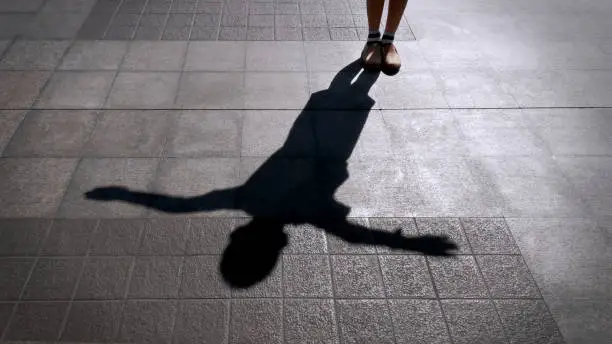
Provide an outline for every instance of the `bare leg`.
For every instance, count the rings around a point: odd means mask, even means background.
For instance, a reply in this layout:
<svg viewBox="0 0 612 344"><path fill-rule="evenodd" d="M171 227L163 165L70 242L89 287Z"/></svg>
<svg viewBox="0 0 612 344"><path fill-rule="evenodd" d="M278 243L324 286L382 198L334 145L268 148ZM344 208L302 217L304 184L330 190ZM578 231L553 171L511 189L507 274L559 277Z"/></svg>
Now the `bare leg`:
<svg viewBox="0 0 612 344"><path fill-rule="evenodd" d="M362 52L361 58L364 69L369 70L379 70L382 63L382 59L380 47L380 24L385 0L367 0L367 6L368 24L369 30L367 43Z"/></svg>
<svg viewBox="0 0 612 344"><path fill-rule="evenodd" d="M384 34L382 38L382 70L385 74L392 75L396 74L401 69L401 59L393 43L395 33L401 21L408 0L390 0L387 20Z"/></svg>
<svg viewBox="0 0 612 344"><path fill-rule="evenodd" d="M397 31L407 4L407 0L390 0L389 5L389 9L385 29L385 33L394 33Z"/></svg>
<svg viewBox="0 0 612 344"><path fill-rule="evenodd" d="M370 30L379 30L384 6L384 0L367 0L367 7L368 25Z"/></svg>

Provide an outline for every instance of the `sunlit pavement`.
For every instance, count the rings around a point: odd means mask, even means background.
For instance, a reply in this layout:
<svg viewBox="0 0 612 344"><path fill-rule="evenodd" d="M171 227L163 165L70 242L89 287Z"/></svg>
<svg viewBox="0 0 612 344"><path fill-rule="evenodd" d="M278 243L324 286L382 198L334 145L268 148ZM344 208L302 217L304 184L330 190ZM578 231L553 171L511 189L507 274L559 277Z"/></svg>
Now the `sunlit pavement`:
<svg viewBox="0 0 612 344"><path fill-rule="evenodd" d="M395 77L354 74L351 67L361 50L366 29L365 0L238 1L224 0L0 0L0 333L2 342L275 343L607 343L612 336L612 270L612 2L601 0L434 1L411 0L397 42L403 70ZM271 271L244 289L228 283L227 247L236 228L251 228L243 258L247 267L271 258ZM450 257L431 256L415 250L389 248L396 227L406 239L445 234L457 248ZM329 214L347 215L350 226L382 230L362 233L355 244L332 226L321 229L310 213ZM250 217L283 216L289 211L306 212L304 224L282 223L289 242L285 247L282 232L265 231L266 226L245 227ZM100 193L86 193L110 186L126 187ZM338 203L323 206L320 200L334 196Z"/></svg>

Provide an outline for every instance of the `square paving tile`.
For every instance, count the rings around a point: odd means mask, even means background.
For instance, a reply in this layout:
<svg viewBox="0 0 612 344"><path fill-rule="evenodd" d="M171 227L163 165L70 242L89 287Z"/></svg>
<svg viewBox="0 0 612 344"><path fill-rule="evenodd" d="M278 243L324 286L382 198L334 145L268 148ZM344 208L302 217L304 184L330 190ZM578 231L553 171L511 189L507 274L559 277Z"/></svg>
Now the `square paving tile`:
<svg viewBox="0 0 612 344"><path fill-rule="evenodd" d="M458 248L457 253L471 253L471 249L463 230L459 219L451 218L417 218L416 221L420 236L421 235L426 235L447 236Z"/></svg>
<svg viewBox="0 0 612 344"><path fill-rule="evenodd" d="M0 69L46 70L53 70L59 63L65 50L70 46L68 41L37 41L17 40L11 47L0 62Z"/></svg>
<svg viewBox="0 0 612 344"><path fill-rule="evenodd" d="M345 256L331 256L333 278L335 289L335 295L338 297L349 297L353 298L358 297L384 297L384 288L378 258L374 255L368 255L354 256L349 255Z"/></svg>
<svg viewBox="0 0 612 344"><path fill-rule="evenodd" d="M435 297L433 286L425 258L420 256L406 255L399 255L395 256L390 255L379 257L382 271L383 279L385 285L387 297L404 297L431 298Z"/></svg>
<svg viewBox="0 0 612 344"><path fill-rule="evenodd" d="M466 108L469 107L500 108L509 107L514 108L518 106L512 95L504 90L499 83L499 77L493 69L479 69L477 70L438 70L434 72L440 83L443 91L444 96L450 107Z"/></svg>
<svg viewBox="0 0 612 344"><path fill-rule="evenodd" d="M610 194L611 187L609 183L609 172L612 165L612 159L609 157L593 156L595 157L561 157L557 160L565 174L576 187L581 196L587 203L594 213L599 216L608 216L612 215L612 211L610 207L612 204L612 198Z"/></svg>
<svg viewBox="0 0 612 344"><path fill-rule="evenodd" d="M158 109L171 108L174 102L180 78L180 73L164 72L141 72L137 73L125 72L120 72L116 79L106 104L106 108L139 108Z"/></svg>
<svg viewBox="0 0 612 344"><path fill-rule="evenodd" d="M414 177L417 187L423 199L422 205L417 203L415 212L416 216L433 217L480 216L499 216L506 211L508 207L507 200L504 196L487 169L481 161L457 156L441 157L418 156L410 160L413 164L412 169L416 170Z"/></svg>
<svg viewBox="0 0 612 344"><path fill-rule="evenodd" d="M248 17L248 24L249 28L260 27L269 27L273 28L274 26L274 16L270 14L250 14Z"/></svg>
<svg viewBox="0 0 612 344"><path fill-rule="evenodd" d="M246 46L244 42L191 42L188 47L185 65L185 71L243 71L245 68L245 62Z"/></svg>
<svg viewBox="0 0 612 344"><path fill-rule="evenodd" d="M120 41L76 41L71 47L58 68L62 70L88 70L92 69L99 70L114 70L118 69L121 62L127 51L128 46L128 42Z"/></svg>
<svg viewBox="0 0 612 344"><path fill-rule="evenodd" d="M391 343L395 343L392 321L387 302L382 300L337 300L336 305L338 313L338 320L341 338L343 343L351 344L373 342L382 344Z"/></svg>
<svg viewBox="0 0 612 344"><path fill-rule="evenodd" d="M45 0L24 0L17 2L3 2L0 6L0 12L34 12L41 8Z"/></svg>
<svg viewBox="0 0 612 344"><path fill-rule="evenodd" d="M454 111L455 118L461 131L465 138L464 143L471 155L480 156L505 156L509 155L518 156L529 156L548 155L549 151L544 141L530 128L525 128L526 124L522 112L514 110L484 110L480 111Z"/></svg>
<svg viewBox="0 0 612 344"><path fill-rule="evenodd" d="M101 220L94 236L90 250L90 255L97 256L104 256L133 255L137 253L145 226L145 220L117 220Z"/></svg>
<svg viewBox="0 0 612 344"><path fill-rule="evenodd" d="M501 73L501 86L514 97L521 107L593 107L608 106L612 104L606 94L609 94L612 75L609 71L583 70L540 70L535 72L523 70L519 71L505 71Z"/></svg>
<svg viewBox="0 0 612 344"><path fill-rule="evenodd" d="M461 219L466 235L475 254L519 254L520 252L517 247L504 219L498 218L493 218L483 219L474 218L470 219Z"/></svg>
<svg viewBox="0 0 612 344"><path fill-rule="evenodd" d="M333 295L329 257L325 255L285 255L283 258L283 283L285 291L285 297L330 297Z"/></svg>
<svg viewBox="0 0 612 344"><path fill-rule="evenodd" d="M538 289L527 266L520 255L484 255L482 256L476 256L476 258L493 298L527 298L525 297L538 298L540 295Z"/></svg>
<svg viewBox="0 0 612 344"><path fill-rule="evenodd" d="M219 271L220 256L212 255L204 256L189 256L185 258L182 275L180 297L185 298L229 298L231 289L225 283Z"/></svg>
<svg viewBox="0 0 612 344"><path fill-rule="evenodd" d="M2 258L0 261L0 300L4 301L11 300L18 300L34 263L34 258Z"/></svg>
<svg viewBox="0 0 612 344"><path fill-rule="evenodd" d="M93 234L97 227L98 222L94 220L75 221L63 220L55 220L46 238L41 250L40 255L72 256L82 256L86 254Z"/></svg>
<svg viewBox="0 0 612 344"><path fill-rule="evenodd" d="M35 106L38 108L50 109L57 108L63 109L68 108L99 108L103 105L107 95L110 90L115 74L114 72L56 72L53 76L40 96Z"/></svg>
<svg viewBox="0 0 612 344"><path fill-rule="evenodd" d="M171 256L158 256L154 257L137 257L134 268L131 276L131 280L128 295L129 298L141 298L145 299L156 298L174 298L178 297L180 280L181 268L183 264L183 258Z"/></svg>
<svg viewBox="0 0 612 344"><path fill-rule="evenodd" d="M282 297L284 288L283 285L283 260L280 256L276 262L276 264L265 278L257 284L246 288L234 288L231 290L232 298L277 298ZM235 277L231 274L228 274L228 277Z"/></svg>
<svg viewBox="0 0 612 344"><path fill-rule="evenodd" d="M55 11L42 10L36 14L31 23L23 32L23 37L30 39L63 39L67 40L75 37L86 18L86 13L71 12L65 11L61 12Z"/></svg>
<svg viewBox="0 0 612 344"><path fill-rule="evenodd" d="M451 258L427 257L430 267L434 282L440 298L484 298L488 297L486 287L477 267L476 262L473 256L456 256Z"/></svg>
<svg viewBox="0 0 612 344"><path fill-rule="evenodd" d="M242 125L243 112L239 111L229 110L225 111L217 110L206 110L200 111L192 110L180 112L175 119L175 122L168 136L168 141L166 149L166 155L172 157L235 157L240 155L240 129Z"/></svg>
<svg viewBox="0 0 612 344"><path fill-rule="evenodd" d="M570 219L566 218L550 219L512 219L512 233L520 244L522 254L532 274L543 294L550 299L554 295L554 299L567 300L605 299L609 293L610 276L607 272L608 262L610 258L610 252L608 244L610 229L603 223L596 223L588 219Z"/></svg>
<svg viewBox="0 0 612 344"><path fill-rule="evenodd" d="M140 25L134 36L133 40L149 40L156 41L161 39L164 30L164 26L150 26Z"/></svg>
<svg viewBox="0 0 612 344"><path fill-rule="evenodd" d="M326 236L324 231L311 225L303 224L301 225L290 225L286 226L286 232L289 236L289 242L283 252L286 254L323 254L328 252Z"/></svg>
<svg viewBox="0 0 612 344"><path fill-rule="evenodd" d="M336 73L341 69L357 59L361 50L363 49L363 42L306 42L305 44L306 58L309 71L327 71ZM307 28L304 28L304 32L307 33Z"/></svg>
<svg viewBox="0 0 612 344"><path fill-rule="evenodd" d="M244 99L244 75L241 73L184 73L181 79L176 105L183 108L214 109L243 109L245 104Z"/></svg>
<svg viewBox="0 0 612 344"><path fill-rule="evenodd" d="M184 218L158 218L150 220L145 223L145 228L142 239L141 245L138 251L139 255L182 255L185 251L188 232L188 219Z"/></svg>
<svg viewBox="0 0 612 344"><path fill-rule="evenodd" d="M352 243L335 236L331 233L327 234L329 252L333 254L371 254L376 252L376 249L374 239L369 232L363 232L359 234L359 243ZM369 225L368 219L364 218L351 218L349 221L359 226L368 227ZM333 222L328 225L333 228Z"/></svg>
<svg viewBox="0 0 612 344"><path fill-rule="evenodd" d="M187 49L187 42L151 41L133 41L130 45L127 55L125 57L121 67L122 70L139 71L178 71L182 70Z"/></svg>
<svg viewBox="0 0 612 344"><path fill-rule="evenodd" d="M296 110L278 111L280 110L249 110L244 113L242 129L242 149L241 156L246 157L268 157L275 154L291 157L314 157L316 153L316 144L313 130L314 122L309 115L303 113ZM273 132L279 133L276 135L272 135Z"/></svg>
<svg viewBox="0 0 612 344"><path fill-rule="evenodd" d="M17 220L12 219L10 220L4 220L0 221L0 256L33 256L37 255L51 225L52 221L48 220L29 219Z"/></svg>
<svg viewBox="0 0 612 344"><path fill-rule="evenodd" d="M0 71L0 78L3 82L0 86L0 108L8 109L13 108L28 108L33 104L41 90L43 88L51 74L50 72L42 71Z"/></svg>
<svg viewBox="0 0 612 344"><path fill-rule="evenodd" d="M336 316L334 308L334 301L331 299L287 299L284 305L284 343L294 343L315 342L320 343L333 344L338 343L338 329Z"/></svg>
<svg viewBox="0 0 612 344"><path fill-rule="evenodd" d="M0 335L4 334L5 329L9 322L16 304L12 303L0 303L0 328L2 328L2 331L0 331Z"/></svg>
<svg viewBox="0 0 612 344"><path fill-rule="evenodd" d="M409 72L401 73L392 78L380 78L374 88L374 92L377 106L383 109L398 109L421 108L444 108L448 107L447 103L442 93L442 88L430 70L412 70Z"/></svg>
<svg viewBox="0 0 612 344"><path fill-rule="evenodd" d="M7 145L25 117L27 111L13 110L0 110L0 156L1 156Z"/></svg>
<svg viewBox="0 0 612 344"><path fill-rule="evenodd" d="M191 218L190 223L186 251L187 254L221 254L223 251L229 238L231 232L236 224L236 220L231 218Z"/></svg>
<svg viewBox="0 0 612 344"><path fill-rule="evenodd" d="M20 157L46 156L69 157L79 157L85 144L97 123L97 113L93 111L70 111L48 110L35 110L28 113L7 147L3 155Z"/></svg>
<svg viewBox="0 0 612 344"><path fill-rule="evenodd" d="M165 300L167 301L128 301L125 305L122 320L122 325L116 340L120 342L136 342L159 343L168 343L171 338L173 326L177 311L177 306L176 301Z"/></svg>
<svg viewBox="0 0 612 344"><path fill-rule="evenodd" d="M204 27L194 26L191 31L190 38L191 42L198 41L217 41L219 34L219 27Z"/></svg>
<svg viewBox="0 0 612 344"><path fill-rule="evenodd" d="M273 344L282 342L283 313L282 312L282 300L270 299L264 299L242 300L232 300L231 308L230 343L268 343Z"/></svg>
<svg viewBox="0 0 612 344"><path fill-rule="evenodd" d="M58 215L62 217L75 218L96 218L141 217L146 210L140 206L124 204L119 202L102 202L85 199L85 193L99 187L113 186L120 185L138 190L145 190L152 181L159 161L155 159L83 159L77 168L61 206Z"/></svg>
<svg viewBox="0 0 612 344"><path fill-rule="evenodd" d="M191 30L191 26L181 26L167 25L164 31L162 36L162 40L167 41L185 41L189 40Z"/></svg>
<svg viewBox="0 0 612 344"><path fill-rule="evenodd" d="M553 160L535 157L489 157L481 159L483 168L492 180L496 188L502 192L509 209L504 212L505 216L520 216L543 217L559 216L566 217L581 217L585 215L587 204L583 201L575 201L581 197L578 190L564 176Z"/></svg>
<svg viewBox="0 0 612 344"><path fill-rule="evenodd" d="M303 27L303 37L304 41L331 41L331 35L329 27Z"/></svg>
<svg viewBox="0 0 612 344"><path fill-rule="evenodd" d="M298 27L293 28L291 27L285 27L275 26L275 41L298 41L302 40L303 35L302 34L302 28Z"/></svg>
<svg viewBox="0 0 612 344"><path fill-rule="evenodd" d="M88 258L79 283L75 299L87 300L96 299L121 299L125 296L129 275L132 265L132 258L128 257L100 257L96 258Z"/></svg>
<svg viewBox="0 0 612 344"><path fill-rule="evenodd" d="M247 42L246 59L246 67L248 71L306 71L306 63L304 49L304 44L301 42Z"/></svg>
<svg viewBox="0 0 612 344"><path fill-rule="evenodd" d="M334 27L330 28L330 35L332 40L335 41L357 41L359 40L357 31L355 28L343 27Z"/></svg>
<svg viewBox="0 0 612 344"><path fill-rule="evenodd" d="M55 341L59 335L62 325L63 320L68 309L69 303L65 302L25 302L19 304L11 322L6 331L4 338L5 341L19 341L23 343L25 341ZM37 321L40 319L46 319L43 321Z"/></svg>
<svg viewBox="0 0 612 344"><path fill-rule="evenodd" d="M155 189L166 194L180 195L184 197L190 197L203 195L215 190L229 188L235 185L238 175L239 159L229 158L205 158L201 159L170 159L162 161L156 178ZM212 204L210 209L201 209L202 212L213 209L216 205Z"/></svg>
<svg viewBox="0 0 612 344"><path fill-rule="evenodd" d="M556 155L608 155L612 148L612 134L610 130L612 123L612 118L606 110L594 109L557 109L542 110L534 109L522 111L534 132L546 142L548 148Z"/></svg>
<svg viewBox="0 0 612 344"><path fill-rule="evenodd" d="M161 157L167 133L175 117L174 113L169 111L131 111L113 110L103 112L89 141L86 151L86 156L105 157Z"/></svg>
<svg viewBox="0 0 612 344"><path fill-rule="evenodd" d="M399 343L418 343L426 344L430 343L443 344L451 343L444 321L444 319L438 300L389 300L389 305L394 329Z"/></svg>
<svg viewBox="0 0 612 344"><path fill-rule="evenodd" d="M418 236L416 224L413 218L372 217L368 219L371 229L390 233L394 233L399 230L402 235L409 237ZM404 250L391 248L384 246L377 246L377 252L382 253L410 254L411 253Z"/></svg>
<svg viewBox="0 0 612 344"><path fill-rule="evenodd" d="M493 344L498 343L507 343L499 318L492 302L488 300L443 300L442 305L454 343L460 344L479 343L485 344L489 343Z"/></svg>
<svg viewBox="0 0 612 344"><path fill-rule="evenodd" d="M291 73L267 72L265 73L248 73L245 78L246 108L251 109L300 109L304 107L308 99L308 86L306 73Z"/></svg>
<svg viewBox="0 0 612 344"><path fill-rule="evenodd" d="M239 27L223 26L220 29L218 39L221 41L242 41L246 40L247 30L246 26ZM244 16L244 19L239 19L246 22L246 16Z"/></svg>
<svg viewBox="0 0 612 344"><path fill-rule="evenodd" d="M123 302L112 301L110 302L74 302L71 306L61 338L62 341L77 342L107 342L112 341L120 326L120 315L123 308Z"/></svg>
<svg viewBox="0 0 612 344"><path fill-rule="evenodd" d="M198 300L196 301L183 301L179 302L177 318L175 323L172 342L177 344L182 343L227 343L228 339L229 325L229 300Z"/></svg>
<svg viewBox="0 0 612 344"><path fill-rule="evenodd" d="M247 41L274 41L274 28L272 27L249 27L247 30Z"/></svg>
<svg viewBox="0 0 612 344"><path fill-rule="evenodd" d="M50 216L54 214L61 200L73 171L75 167L76 161L72 159L1 159L0 164L0 190L3 190L3 196L0 200L0 217L37 217Z"/></svg>
<svg viewBox="0 0 612 344"><path fill-rule="evenodd" d="M530 344L543 343L560 344L565 343L555 322L543 300L500 300L495 302L502 324L511 344L523 343Z"/></svg>
<svg viewBox="0 0 612 344"><path fill-rule="evenodd" d="M83 262L83 258L40 258L37 262L25 288L23 298L29 300L53 300L58 299L67 300L72 298L73 290L79 276Z"/></svg>
<svg viewBox="0 0 612 344"><path fill-rule="evenodd" d="M391 149L394 153L404 155L408 154L413 155L442 156L467 155L468 151L464 139L456 125L454 118L450 110L382 110L382 116L383 120L390 133Z"/></svg>
<svg viewBox="0 0 612 344"><path fill-rule="evenodd" d="M325 14L321 8L321 12L319 13L305 14L303 10L302 13L301 17L302 23L305 28L320 28L327 27L327 18Z"/></svg>

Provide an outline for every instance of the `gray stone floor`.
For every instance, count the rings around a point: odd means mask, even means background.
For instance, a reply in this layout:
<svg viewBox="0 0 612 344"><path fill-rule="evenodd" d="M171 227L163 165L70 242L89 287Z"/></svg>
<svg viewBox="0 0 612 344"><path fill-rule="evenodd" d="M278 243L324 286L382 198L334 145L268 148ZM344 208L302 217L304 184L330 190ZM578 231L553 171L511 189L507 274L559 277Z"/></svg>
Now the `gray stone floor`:
<svg viewBox="0 0 612 344"><path fill-rule="evenodd" d="M363 43L358 41L365 1L240 2L89 0L0 0L0 342L68 343L117 342L159 343L608 343L612 335L607 319L612 318L612 97L612 5L605 1L410 1L399 48L405 67L396 77L350 74ZM361 245L347 243L342 234L322 225L286 225L288 242L269 277L245 290L228 286L223 268L227 245L252 214L275 216L287 211L342 211L354 225L382 230L360 236ZM405 236L446 235L459 247L452 257L438 257L386 247L388 235L397 226ZM94 201L85 196L89 190L112 185L178 197L162 204L130 194L132 202ZM330 196L347 207L316 208L311 197ZM253 245L248 251L253 261L267 256L274 247ZM189 25L174 25L172 19L188 17ZM278 25L294 19L301 25ZM318 30L324 38L307 35ZM215 190L211 197L196 198Z"/></svg>

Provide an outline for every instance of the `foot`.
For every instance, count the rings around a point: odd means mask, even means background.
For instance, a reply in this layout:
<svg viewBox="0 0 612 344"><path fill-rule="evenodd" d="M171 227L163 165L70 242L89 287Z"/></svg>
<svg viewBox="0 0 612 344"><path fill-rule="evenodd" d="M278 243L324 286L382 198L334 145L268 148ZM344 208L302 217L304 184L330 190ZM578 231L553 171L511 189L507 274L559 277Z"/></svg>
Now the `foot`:
<svg viewBox="0 0 612 344"><path fill-rule="evenodd" d="M401 67L401 60L396 48L393 43L387 44L382 44L382 70L384 74L390 75L394 75L398 73Z"/></svg>
<svg viewBox="0 0 612 344"><path fill-rule="evenodd" d="M382 59L380 47L380 42L367 42L362 52L361 56L361 60L364 70L380 70L382 63Z"/></svg>

